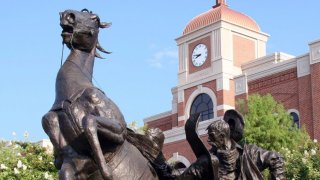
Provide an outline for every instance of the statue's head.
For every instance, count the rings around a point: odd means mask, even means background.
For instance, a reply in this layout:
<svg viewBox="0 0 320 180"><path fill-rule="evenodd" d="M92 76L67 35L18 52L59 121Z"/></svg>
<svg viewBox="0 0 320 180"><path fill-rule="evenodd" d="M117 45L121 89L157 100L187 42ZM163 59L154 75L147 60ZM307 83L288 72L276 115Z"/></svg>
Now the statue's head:
<svg viewBox="0 0 320 180"><path fill-rule="evenodd" d="M213 122L207 127L208 135L208 143L213 146L214 146L218 149L219 149L225 146L225 143L227 139L230 139L230 128L228 123L222 120L218 120Z"/></svg>
<svg viewBox="0 0 320 180"><path fill-rule="evenodd" d="M85 9L80 12L73 10L67 10L60 13L60 26L62 27L62 31L61 35L63 39L63 43L65 43L69 49L76 49L87 52L91 52L95 48L103 52L108 53L100 46L98 42L98 38L99 28L105 28L109 27L112 23L106 23L100 22L98 15L94 14L86 9ZM97 53L95 55L99 57Z"/></svg>
<svg viewBox="0 0 320 180"><path fill-rule="evenodd" d="M243 137L244 132L244 128L245 124L244 123L244 119L242 115L238 111L231 109L225 112L223 119L225 121L229 124L231 135L231 137L234 141L239 142Z"/></svg>

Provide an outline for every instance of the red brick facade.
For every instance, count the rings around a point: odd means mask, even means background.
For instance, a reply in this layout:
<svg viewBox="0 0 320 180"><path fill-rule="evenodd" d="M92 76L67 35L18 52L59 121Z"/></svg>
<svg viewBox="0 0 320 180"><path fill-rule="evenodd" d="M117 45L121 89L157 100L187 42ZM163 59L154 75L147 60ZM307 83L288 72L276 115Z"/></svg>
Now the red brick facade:
<svg viewBox="0 0 320 180"><path fill-rule="evenodd" d="M297 71L295 67L294 69L290 69L283 72L278 73L250 82L248 82L249 91L249 95L252 94L257 93L262 95L267 94L271 94L274 98L276 101L280 102L288 109L299 109L298 102L298 97L299 99L298 92L298 86Z"/></svg>
<svg viewBox="0 0 320 180"><path fill-rule="evenodd" d="M158 128L162 130L163 131L169 130L172 129L173 121L173 116L175 116L174 113L173 115L169 115L165 117L149 122L147 124L149 128Z"/></svg>
<svg viewBox="0 0 320 180"><path fill-rule="evenodd" d="M179 155L186 157L190 162L194 162L196 159L196 158L190 146L186 140L180 140L182 141L178 141L171 143L166 144L163 148L164 155L166 159L170 159L172 157L173 153L179 152ZM202 141L209 150L210 146L207 142L207 135L202 135L200 137ZM178 147L180 148L177 148Z"/></svg>
<svg viewBox="0 0 320 180"><path fill-rule="evenodd" d="M313 131L313 136L315 139L319 139L320 137L320 79L320 63L318 63L316 64L311 65L310 74L311 72L311 88L312 102L312 106L309 108L312 109L313 118L312 116L313 123L312 121Z"/></svg>
<svg viewBox="0 0 320 180"><path fill-rule="evenodd" d="M314 135L313 128L313 116L312 100L311 87L310 89L311 83L311 76L309 75L305 76L298 79L298 84L299 84L298 88L299 98L299 108L301 123L302 124L304 125L308 133L312 136Z"/></svg>
<svg viewBox="0 0 320 180"><path fill-rule="evenodd" d="M238 35L233 35L233 42L234 46L233 53L234 65L238 67L240 67L243 63L247 62L256 58L255 47L255 45L254 41Z"/></svg>

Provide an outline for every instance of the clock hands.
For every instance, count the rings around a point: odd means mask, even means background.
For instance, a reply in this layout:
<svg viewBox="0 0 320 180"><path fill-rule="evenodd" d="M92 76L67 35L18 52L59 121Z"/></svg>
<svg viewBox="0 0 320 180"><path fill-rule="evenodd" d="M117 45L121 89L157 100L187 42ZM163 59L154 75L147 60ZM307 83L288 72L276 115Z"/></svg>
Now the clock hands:
<svg viewBox="0 0 320 180"><path fill-rule="evenodd" d="M197 57L201 56L201 54L197 54L193 55L194 57L195 58L199 58Z"/></svg>

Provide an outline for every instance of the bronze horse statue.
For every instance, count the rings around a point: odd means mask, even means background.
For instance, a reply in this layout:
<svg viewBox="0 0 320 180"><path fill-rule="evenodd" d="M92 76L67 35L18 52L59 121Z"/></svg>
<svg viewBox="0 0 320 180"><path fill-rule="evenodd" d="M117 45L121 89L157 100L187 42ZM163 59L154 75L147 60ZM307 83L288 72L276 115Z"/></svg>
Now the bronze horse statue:
<svg viewBox="0 0 320 180"><path fill-rule="evenodd" d="M60 170L59 175L59 179L96 179L99 177L105 179L157 179L157 175L148 161L143 156L138 149L126 140L127 132L126 123L122 114L118 107L99 89L94 86L92 82L93 69L95 57L100 57L97 50L107 53L100 45L98 41L99 28L107 28L111 24L101 22L98 16L85 9L80 12L72 10L66 10L60 14L60 24L63 30L61 34L63 41L71 51L65 62L59 71L56 80L56 96L54 104L48 113L43 116L42 123L44 129L53 144L55 152L55 166Z"/></svg>
<svg viewBox="0 0 320 180"><path fill-rule="evenodd" d="M147 180L152 179L194 179L194 169L190 168L184 175L174 174L173 169L167 164L161 151L164 138L162 131L149 131L150 133L146 135L140 135L136 134L126 127L126 122L121 112L114 102L106 96L104 92L94 86L92 82L95 57L101 58L97 51L98 50L105 53L110 53L101 47L98 41L99 28L107 28L112 24L100 22L100 17L85 9L81 11L67 10L60 14L60 25L62 29L61 35L64 43L71 50L69 55L59 71L56 80L56 94L55 101L50 111L43 116L42 121L43 128L49 137L54 147L55 166L59 169L59 179L63 180L102 179L128 179L132 180L137 179ZM197 151L196 156L200 157L203 153L206 160L209 152L203 147L203 152ZM197 138L191 138L190 146L194 146L198 143L203 143ZM194 136L193 132L196 127L193 122L190 135ZM200 163L194 167L200 166L203 169L208 169L208 165L201 166ZM204 176L209 177L207 171L205 170ZM193 120L198 119L194 116Z"/></svg>

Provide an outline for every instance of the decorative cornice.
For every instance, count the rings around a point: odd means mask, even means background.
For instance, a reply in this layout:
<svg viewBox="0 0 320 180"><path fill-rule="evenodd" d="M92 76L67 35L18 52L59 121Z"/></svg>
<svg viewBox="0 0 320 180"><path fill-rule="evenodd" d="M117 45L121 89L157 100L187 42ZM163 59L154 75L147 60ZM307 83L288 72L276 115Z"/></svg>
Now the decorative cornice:
<svg viewBox="0 0 320 180"><path fill-rule="evenodd" d="M289 80L297 79L297 73L295 68L276 74L273 74L269 76L256 80L249 82L249 92L255 92L269 87L278 86L276 85L281 84L284 82L291 81Z"/></svg>
<svg viewBox="0 0 320 180"><path fill-rule="evenodd" d="M190 83L186 83L182 85L178 85L179 90L183 89L187 89L198 85L201 84L211 81L215 80L219 78L223 77L231 79L233 79L234 75L225 73L214 74L210 73L213 75L208 75L210 76L200 78ZM208 73L211 71L207 71Z"/></svg>
<svg viewBox="0 0 320 180"><path fill-rule="evenodd" d="M172 115L172 111L170 111L172 110L161 113L148 117L144 119L143 118L144 123L150 122L156 120L158 120L162 118L167 117Z"/></svg>
<svg viewBox="0 0 320 180"><path fill-rule="evenodd" d="M320 40L316 40L318 41L314 41L310 43L309 42L310 54L310 64L312 64L319 63L320 61Z"/></svg>
<svg viewBox="0 0 320 180"><path fill-rule="evenodd" d="M301 77L305 76L310 74L310 62L309 53L308 55L298 58L297 59L297 74L298 78Z"/></svg>
<svg viewBox="0 0 320 180"><path fill-rule="evenodd" d="M273 54L260 58L254 60L244 64L242 67L243 72L247 75L247 79L248 81L252 81L258 79L278 73L282 72L289 69L296 68L297 64L296 59L295 57L284 53L273 53Z"/></svg>
<svg viewBox="0 0 320 180"><path fill-rule="evenodd" d="M217 111L220 110L225 110L236 109L234 108L236 107L225 104L221 104L223 105L218 105L217 107Z"/></svg>
<svg viewBox="0 0 320 180"><path fill-rule="evenodd" d="M267 65L268 66L272 65L271 66L278 63L286 61L290 59L294 58L294 56L281 52L277 52L273 53L263 57L255 59L245 63L241 66L244 71L254 69L257 71L259 71L260 70L256 68L266 67L265 66Z"/></svg>
<svg viewBox="0 0 320 180"><path fill-rule="evenodd" d="M173 87L171 89L172 94L174 94L178 92L178 90L177 86Z"/></svg>
<svg viewBox="0 0 320 180"><path fill-rule="evenodd" d="M315 44L320 42L320 39L316 39L318 40L311 41L309 44L309 46L311 46Z"/></svg>

